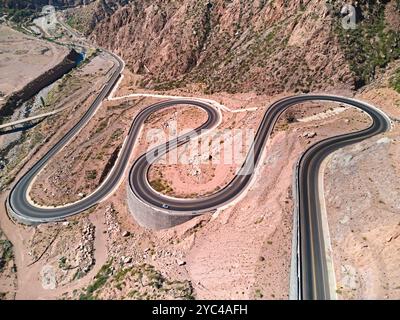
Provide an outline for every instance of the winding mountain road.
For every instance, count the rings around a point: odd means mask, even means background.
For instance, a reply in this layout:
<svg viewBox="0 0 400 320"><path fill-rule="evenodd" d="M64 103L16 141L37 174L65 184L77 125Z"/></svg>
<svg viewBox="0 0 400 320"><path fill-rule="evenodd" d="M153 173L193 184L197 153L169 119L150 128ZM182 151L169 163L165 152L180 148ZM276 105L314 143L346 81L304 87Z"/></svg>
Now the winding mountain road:
<svg viewBox="0 0 400 320"><path fill-rule="evenodd" d="M390 129L391 125L390 119L377 108L360 101L343 97L327 95L301 95L283 99L274 103L265 113L255 137L254 143L241 169L231 182L223 189L207 197L196 199L176 199L162 196L151 187L148 182L148 172L152 163L158 158L180 145L185 143L192 137L193 132L152 150L138 158L132 167L129 176L129 184L131 189L140 200L154 207L160 207L166 204L171 211L197 214L219 208L231 202L241 194L249 184L253 176L254 170L259 161L275 125L281 114L289 107L309 101L324 101L335 102L355 107L367 113L372 118L372 125L367 129L326 139L316 144L310 148L302 155L297 172L297 192L299 219L299 238L300 250L299 254L300 266L300 295L302 299L331 299L330 293L329 280L320 210L318 176L320 166L323 160L332 152L347 145L355 143L384 132ZM174 104L174 100L154 106L162 107ZM211 110L207 109L209 113L209 121L213 120ZM186 105L194 102L185 101ZM205 125L201 129L208 129ZM153 162L148 160L154 158Z"/></svg>
<svg viewBox="0 0 400 320"><path fill-rule="evenodd" d="M191 213L195 215L217 209L231 202L246 190L253 176L255 166L259 163L266 144L279 117L288 108L309 101L328 101L349 105L365 112L372 118L372 125L367 129L357 132L334 137L321 141L306 151L300 160L297 172L298 186L297 194L300 230L299 238L300 246L300 283L302 299L330 299L329 287L318 194L318 173L321 162L330 153L337 149L387 131L391 126L390 119L379 109L360 101L343 97L319 94L301 95L285 98L276 102L267 109L255 137L252 148L239 172L227 186L208 197L196 199L176 199L163 196L152 189L148 181L148 171L152 162L177 146L187 143L202 130L211 130L220 122L221 115L218 109L210 104L196 100L184 99L163 101L152 105L142 110L134 119L114 167L105 180L93 193L74 203L58 207L44 207L36 205L29 199L29 190L35 179L48 162L86 125L117 82L124 67L123 61L118 57L113 55L117 62L112 77L106 84L88 110L75 126L70 130L31 168L23 176L13 187L8 197L7 206L9 213L20 222L31 224L60 220L88 209L104 200L113 193L120 183L127 169L131 154L146 119L155 112L168 107L179 105L192 105L207 111L208 120L198 128L152 150L138 158L130 169L129 176L129 187L137 198L153 207L162 208L163 204L168 206L168 211L185 214Z"/></svg>

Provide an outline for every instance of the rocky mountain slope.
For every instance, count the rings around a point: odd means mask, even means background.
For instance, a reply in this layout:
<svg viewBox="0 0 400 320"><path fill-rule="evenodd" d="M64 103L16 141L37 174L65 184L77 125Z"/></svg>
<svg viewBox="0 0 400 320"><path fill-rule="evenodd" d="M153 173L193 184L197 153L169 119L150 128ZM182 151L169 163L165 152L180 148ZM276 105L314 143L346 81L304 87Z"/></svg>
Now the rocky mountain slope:
<svg viewBox="0 0 400 320"><path fill-rule="evenodd" d="M70 21L101 45L119 53L133 71L143 75L141 86L157 89L168 89L196 83L208 93L221 91L236 92L255 91L259 93L273 94L284 91L306 92L324 89L356 89L372 81L379 70L400 56L399 1L359 1L355 3L357 22L356 28L348 30L342 27L343 15L340 11L346 1L301 0L251 1L235 0L183 1L145 0L138 1L116 0L101 0L69 13Z"/></svg>
<svg viewBox="0 0 400 320"><path fill-rule="evenodd" d="M100 45L118 52L125 60L132 71L143 75L141 86L159 90L175 88L195 83L207 93L226 91L232 93L254 91L258 93L275 94L285 91L306 92L324 89L357 89L373 81L382 68L400 56L400 0L362 0L353 3L356 11L356 27L349 29L343 26L347 13L342 10L347 1L319 0L278 0L274 1L214 0L197 1L191 0L170 1L160 0L54 0L49 2L61 8L79 6L67 11L67 22L96 41ZM44 0L27 1L1 0L0 8L25 9L38 9L50 1Z"/></svg>

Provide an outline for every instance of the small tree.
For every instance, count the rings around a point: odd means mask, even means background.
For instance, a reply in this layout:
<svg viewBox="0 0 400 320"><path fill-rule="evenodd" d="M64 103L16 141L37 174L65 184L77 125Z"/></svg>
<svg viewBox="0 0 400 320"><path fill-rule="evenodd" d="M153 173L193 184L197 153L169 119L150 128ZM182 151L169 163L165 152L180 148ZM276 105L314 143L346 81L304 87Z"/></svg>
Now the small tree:
<svg viewBox="0 0 400 320"><path fill-rule="evenodd" d="M287 122L287 123L291 123L296 122L296 117L293 111L292 110L288 110L285 114L285 118Z"/></svg>

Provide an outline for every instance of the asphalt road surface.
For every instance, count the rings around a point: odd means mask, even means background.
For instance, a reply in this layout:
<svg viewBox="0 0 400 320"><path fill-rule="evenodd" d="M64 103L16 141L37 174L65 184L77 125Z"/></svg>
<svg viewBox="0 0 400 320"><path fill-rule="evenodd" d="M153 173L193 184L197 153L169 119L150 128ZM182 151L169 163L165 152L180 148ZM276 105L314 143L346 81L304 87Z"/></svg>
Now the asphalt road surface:
<svg viewBox="0 0 400 320"><path fill-rule="evenodd" d="M110 79L105 85L101 91L82 118L63 137L15 184L10 193L8 199L8 204L14 215L22 221L28 223L40 223L60 220L64 218L86 210L102 200L105 194L112 191L109 187L117 184L123 173L124 166L121 167L115 166L107 180L108 183L104 185L91 195L79 202L70 205L64 208L43 208L32 204L27 198L29 187L35 178L46 165L50 159L62 149L87 123L92 117L102 102L108 95L117 81L123 69L124 65L123 61L118 56L113 56L118 62L114 67L113 73ZM121 161L117 164L122 165Z"/></svg>
<svg viewBox="0 0 400 320"><path fill-rule="evenodd" d="M139 157L131 168L129 174L129 184L132 192L145 203L164 210L163 206L167 205L169 212L198 215L221 207L231 202L241 194L249 184L269 137L280 115L289 107L309 101L330 101L349 105L365 111L373 119L373 124L364 130L327 139L313 146L301 157L298 173L298 187L300 235L300 264L301 268L300 283L302 299L329 299L329 286L321 222L320 207L318 195L318 173L321 162L330 153L337 149L387 131L390 127L390 121L383 113L371 106L359 101L337 96L323 95L302 95L285 98L274 103L266 112L256 134L253 145L242 167L236 176L226 187L207 197L196 199L175 199L161 195L150 187L147 177L148 170L152 162L174 148L187 142L201 130L213 128L220 121L220 113L211 105L194 100L169 100L154 104L141 111L134 119L127 137L115 165L102 185L91 194L79 201L62 207L42 207L34 205L28 200L29 187L45 165L58 152L87 124L101 103L107 96L117 81L123 68L123 62L116 56L118 62L110 79L88 110L76 125L58 142L15 184L8 197L8 204L13 216L26 223L38 223L61 220L66 217L80 213L97 204L113 193L122 179L127 168L132 151L145 120L156 111L175 105L194 105L206 111L208 115L207 121L198 128L174 140L160 146Z"/></svg>

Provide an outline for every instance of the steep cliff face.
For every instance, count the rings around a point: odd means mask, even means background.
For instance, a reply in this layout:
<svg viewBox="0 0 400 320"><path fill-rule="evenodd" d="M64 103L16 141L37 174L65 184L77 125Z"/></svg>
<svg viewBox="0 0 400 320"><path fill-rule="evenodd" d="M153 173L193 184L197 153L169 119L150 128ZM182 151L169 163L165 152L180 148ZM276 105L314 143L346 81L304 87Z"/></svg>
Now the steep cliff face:
<svg viewBox="0 0 400 320"><path fill-rule="evenodd" d="M246 1L242 0L207 0L203 1L187 0L174 1L156 0L129 1L125 0L97 0L88 12L87 8L74 11L74 18L84 12L88 26L82 30L101 45L119 53L133 71L145 75L142 85L149 88L164 89L183 86L189 83L201 83L207 92L226 90L232 92L253 90L271 94L284 91L308 91L332 88L355 89L373 80L376 70L399 56L399 30L386 25L387 15L399 15L399 5L397 0L387 1L364 0L355 2L357 13L357 29L345 30L341 25L341 9L345 1L305 0Z"/></svg>
<svg viewBox="0 0 400 320"><path fill-rule="evenodd" d="M64 11L65 15L67 19L67 23L75 29L86 35L90 34L99 22L105 19L110 16L121 6L128 4L130 0L96 0L98 1L93 1L84 6L79 7L79 9L69 9Z"/></svg>
<svg viewBox="0 0 400 320"><path fill-rule="evenodd" d="M334 30L339 40L346 59L355 77L357 88L373 82L377 76L390 62L400 58L400 0L382 1L371 1L363 0L355 3L357 21L356 28L347 30L336 25ZM337 10L341 9L336 4Z"/></svg>
<svg viewBox="0 0 400 320"><path fill-rule="evenodd" d="M306 91L329 87L353 87L354 80L331 27L331 21L325 1L277 0L272 2L263 0L251 1L236 0L232 1L221 0L205 1L182 0L184 1L144 0L110 7L104 0L94 14L101 16L90 37L101 45L120 53L134 72L146 74L143 84L150 88L165 89L191 83L202 83L208 92L226 90L232 92L253 90L270 94L287 90Z"/></svg>

